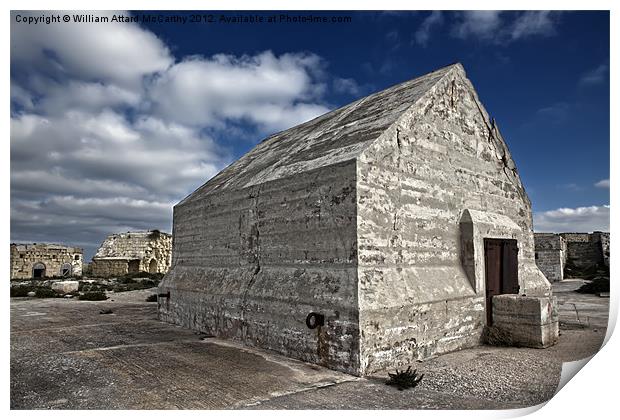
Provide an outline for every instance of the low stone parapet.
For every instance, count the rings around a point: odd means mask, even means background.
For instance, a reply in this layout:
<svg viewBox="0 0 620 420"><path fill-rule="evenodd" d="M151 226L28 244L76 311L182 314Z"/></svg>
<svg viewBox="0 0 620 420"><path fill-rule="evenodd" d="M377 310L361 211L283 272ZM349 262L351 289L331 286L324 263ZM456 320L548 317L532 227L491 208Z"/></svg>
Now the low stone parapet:
<svg viewBox="0 0 620 420"><path fill-rule="evenodd" d="M492 328L499 330L508 345L538 348L546 348L557 343L559 335L559 322L556 297L544 297L522 296L514 294L494 295L493 300Z"/></svg>

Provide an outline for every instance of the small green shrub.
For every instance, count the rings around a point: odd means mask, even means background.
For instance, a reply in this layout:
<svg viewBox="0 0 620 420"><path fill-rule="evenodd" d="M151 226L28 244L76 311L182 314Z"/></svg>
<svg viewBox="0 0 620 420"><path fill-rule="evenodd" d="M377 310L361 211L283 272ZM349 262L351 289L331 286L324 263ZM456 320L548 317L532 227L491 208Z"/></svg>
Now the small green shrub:
<svg viewBox="0 0 620 420"><path fill-rule="evenodd" d="M117 284L112 288L116 292L121 292L146 289L150 288L155 287L159 284L159 280L149 279L141 279L121 278Z"/></svg>
<svg viewBox="0 0 620 420"><path fill-rule="evenodd" d="M36 297L39 298L54 298L63 297L63 295L56 292L50 288L40 287L36 287L38 288L35 288Z"/></svg>
<svg viewBox="0 0 620 420"><path fill-rule="evenodd" d="M136 279L148 279L155 280L158 282L164 277L164 273L150 273L142 271L140 272L126 274L118 279L120 281L127 281L131 282L131 280Z"/></svg>
<svg viewBox="0 0 620 420"><path fill-rule="evenodd" d="M12 287L10 289L10 296L13 297L27 297L28 293L33 290L33 288L29 286L25 286L21 285L20 286Z"/></svg>
<svg viewBox="0 0 620 420"><path fill-rule="evenodd" d="M35 292L35 298L59 298L64 296L59 294L50 288L49 287L35 286L19 285L21 286L11 287L10 292L10 297L27 297L29 292Z"/></svg>
<svg viewBox="0 0 620 420"><path fill-rule="evenodd" d="M151 294L146 298L146 302L157 302L158 300L158 295L156 294Z"/></svg>
<svg viewBox="0 0 620 420"><path fill-rule="evenodd" d="M84 293L79 296L79 300L94 301L98 301L107 300L108 298L105 292L99 291L90 291Z"/></svg>

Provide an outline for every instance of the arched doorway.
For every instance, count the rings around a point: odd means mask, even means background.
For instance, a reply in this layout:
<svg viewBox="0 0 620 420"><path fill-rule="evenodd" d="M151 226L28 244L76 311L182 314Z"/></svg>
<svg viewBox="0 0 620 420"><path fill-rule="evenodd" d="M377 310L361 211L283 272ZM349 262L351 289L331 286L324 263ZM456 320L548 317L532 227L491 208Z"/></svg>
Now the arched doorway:
<svg viewBox="0 0 620 420"><path fill-rule="evenodd" d="M69 277L72 273L72 265L68 263L66 263L61 266L60 275L63 277Z"/></svg>
<svg viewBox="0 0 620 420"><path fill-rule="evenodd" d="M33 265L33 268L32 277L36 279L40 279L45 277L46 271L46 267L43 263L39 262L38 262Z"/></svg>
<svg viewBox="0 0 620 420"><path fill-rule="evenodd" d="M153 274L157 273L157 263L156 259L152 259L149 264L149 273Z"/></svg>

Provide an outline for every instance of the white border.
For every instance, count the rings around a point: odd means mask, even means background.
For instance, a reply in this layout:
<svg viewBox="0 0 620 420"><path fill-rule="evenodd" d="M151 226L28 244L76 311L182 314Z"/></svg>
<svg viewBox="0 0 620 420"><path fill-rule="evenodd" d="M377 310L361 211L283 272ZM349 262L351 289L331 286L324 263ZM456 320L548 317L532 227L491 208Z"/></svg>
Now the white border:
<svg viewBox="0 0 620 420"><path fill-rule="evenodd" d="M285 419L292 415L304 418L329 417L346 417L395 416L401 418L432 419L495 418L515 417L531 413L532 418L548 420L550 416L568 419L611 418L616 409L617 391L614 385L619 372L617 354L619 346L617 337L608 335L605 347L546 405L522 410L492 411L406 411L374 413L367 411L298 411L294 413L285 411L265 412L221 411L201 412L195 411L181 412L153 411L91 411L87 412L69 411L10 411L9 415L19 418L43 417L56 418L76 418L86 416L98 418L106 418L129 415L133 418L156 418L210 416L226 418L236 418L250 416L266 416ZM8 20L10 9L27 10L49 9L66 10L121 10L190 10L194 9L227 10L445 10L479 9L530 10L611 10L610 21L611 30L610 73L611 99L610 115L618 115L618 84L614 74L618 64L616 50L618 46L618 2L598 0L561 2L545 0L505 1L501 2L485 0L471 1L441 0L421 2L408 2L403 0L361 1L315 0L311 2L270 1L216 0L201 2L185 0L167 1L156 0L92 1L87 3L70 0L50 2L40 0L4 1L7 9L4 15ZM5 118L5 139L2 143L2 193L5 198L1 207L4 220L10 221L9 199L10 159L9 151L10 125L10 105L8 100L10 87L9 64L2 66L4 100L1 104ZM9 274L9 223L3 223L1 230L4 240L0 271ZM4 409L9 410L9 348L2 352L5 371L4 380L2 384ZM617 286L612 282L610 332L615 324L618 312ZM1 326L2 336L7 347L9 343L9 305L6 300L2 307L5 316ZM4 23L2 33L2 48L4 57L9 57L10 24ZM618 168L611 164L611 202L616 203L617 193ZM611 237L615 238L616 207L611 205ZM618 139L618 119L611 118L611 138ZM618 148L616 142L611 142L610 156L617 156ZM617 278L617 265L612 257L612 278ZM7 292L4 299L10 299Z"/></svg>

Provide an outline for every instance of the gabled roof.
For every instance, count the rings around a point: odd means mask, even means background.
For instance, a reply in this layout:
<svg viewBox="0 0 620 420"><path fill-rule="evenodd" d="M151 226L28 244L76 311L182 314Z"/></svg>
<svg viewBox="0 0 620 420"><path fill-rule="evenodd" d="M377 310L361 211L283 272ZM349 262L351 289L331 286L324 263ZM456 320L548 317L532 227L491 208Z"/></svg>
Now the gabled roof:
<svg viewBox="0 0 620 420"><path fill-rule="evenodd" d="M299 125L268 137L246 154L223 170L183 200L181 203L198 199L212 193L226 189L240 189L329 165L353 159L392 125L396 120L445 75L456 67L463 67L458 63L440 69L373 94Z"/></svg>

